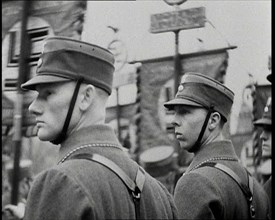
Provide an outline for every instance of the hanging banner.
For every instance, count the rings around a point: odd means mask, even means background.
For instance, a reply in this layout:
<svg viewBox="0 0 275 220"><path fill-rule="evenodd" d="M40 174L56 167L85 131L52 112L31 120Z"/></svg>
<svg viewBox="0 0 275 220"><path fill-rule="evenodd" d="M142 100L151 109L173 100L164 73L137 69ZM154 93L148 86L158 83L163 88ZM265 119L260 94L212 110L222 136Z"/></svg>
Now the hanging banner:
<svg viewBox="0 0 275 220"><path fill-rule="evenodd" d="M29 79L36 73L36 65L39 58L44 40L50 36L62 36L71 37L80 40L82 31L87 2L82 0L80 1L33 1L30 15L28 18L27 32L31 41L30 68ZM13 107L16 101L19 60L20 55L21 17L23 1L4 1L2 4L2 112L2 125L12 126L13 120ZM35 92L25 92L23 102L24 107L23 112L23 126L29 126L34 124L34 119L32 115L30 115L27 108L34 96Z"/></svg>
<svg viewBox="0 0 275 220"><path fill-rule="evenodd" d="M31 16L35 16L40 18L44 20L49 23L54 31L54 35L56 35L80 38L82 31L84 19L84 15L86 11L87 4L86 0L82 0L78 1L33 1L32 5ZM22 10L22 1L3 1L2 4L2 40L9 30L16 22L20 21L20 17Z"/></svg>
<svg viewBox="0 0 275 220"><path fill-rule="evenodd" d="M183 57L182 60L182 71L185 72L197 72L202 73L211 77L223 83L224 82L224 78L228 64L228 53L225 49L224 51L214 52L210 52L207 54L202 55L200 53L188 55Z"/></svg>

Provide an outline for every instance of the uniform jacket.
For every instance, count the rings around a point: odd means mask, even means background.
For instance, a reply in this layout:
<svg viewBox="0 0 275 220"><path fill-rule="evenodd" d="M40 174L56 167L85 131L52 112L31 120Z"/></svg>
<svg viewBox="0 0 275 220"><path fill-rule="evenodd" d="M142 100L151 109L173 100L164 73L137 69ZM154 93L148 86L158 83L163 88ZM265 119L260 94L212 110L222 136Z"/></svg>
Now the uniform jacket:
<svg viewBox="0 0 275 220"><path fill-rule="evenodd" d="M27 200L26 210L24 219L33 220L64 220L97 219L135 219L135 210L131 195L122 181L110 170L102 165L95 162L84 159L70 159L70 155L64 162L50 169L43 172L36 177ZM91 127L85 128L78 131L73 134L61 145L59 159L63 158L74 149L85 144L103 144L103 146L98 146L86 147L75 151L73 155L84 153L96 153L106 157L113 161L129 175L134 181L138 166L136 162L130 159L119 143L112 128L106 125L97 125ZM173 219L177 218L177 213L172 197L164 186L159 182L146 173L146 178L140 202L141 216L142 219Z"/></svg>
<svg viewBox="0 0 275 220"><path fill-rule="evenodd" d="M269 198L270 206L270 219L272 219L272 207L271 209L272 205L272 176L270 176L270 178L265 182L264 187L265 190Z"/></svg>
<svg viewBox="0 0 275 220"><path fill-rule="evenodd" d="M236 160L234 161L223 159L215 161L213 162L218 162L230 168L241 178L244 183L248 183L247 174L242 165L238 162L238 158L230 140L214 142L204 146L200 150L194 157L186 172L178 181L174 192L175 202L178 209L180 219L224 219L228 220L233 219L249 219L248 204L244 195L237 183L229 176L222 171L216 168L204 166L197 169L194 169L197 165L206 160L215 157L232 158ZM253 183L254 197L254 205L256 209L256 219L266 219L269 207L267 195L261 185L254 179Z"/></svg>

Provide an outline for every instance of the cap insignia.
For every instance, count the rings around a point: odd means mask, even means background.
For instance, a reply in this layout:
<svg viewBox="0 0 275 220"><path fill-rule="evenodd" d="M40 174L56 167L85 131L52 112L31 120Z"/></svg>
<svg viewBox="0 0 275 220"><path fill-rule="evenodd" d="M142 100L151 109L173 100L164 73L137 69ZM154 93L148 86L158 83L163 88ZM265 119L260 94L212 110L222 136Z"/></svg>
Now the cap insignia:
<svg viewBox="0 0 275 220"><path fill-rule="evenodd" d="M179 92L183 91L184 87L183 85L179 85L178 89L178 93Z"/></svg>

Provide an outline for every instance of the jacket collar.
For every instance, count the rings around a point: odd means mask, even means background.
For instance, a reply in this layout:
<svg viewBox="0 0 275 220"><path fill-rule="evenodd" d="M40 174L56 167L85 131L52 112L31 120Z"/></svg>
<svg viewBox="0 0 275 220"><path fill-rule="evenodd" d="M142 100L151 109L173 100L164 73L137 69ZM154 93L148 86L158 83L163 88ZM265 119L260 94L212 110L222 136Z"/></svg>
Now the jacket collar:
<svg viewBox="0 0 275 220"><path fill-rule="evenodd" d="M95 125L87 127L80 129L69 136L61 145L59 152L59 160L63 158L64 156L74 149L80 146L87 144L97 144L101 143L108 144L116 145L117 147L122 148L121 145L118 140L113 129L110 126L102 124L104 125Z"/></svg>
<svg viewBox="0 0 275 220"><path fill-rule="evenodd" d="M232 142L229 140L221 140L223 141L218 141L210 143L206 145L197 152L194 157L191 163L187 169L186 172L190 171L193 168L202 162L212 158L232 158L238 160L238 157L235 152Z"/></svg>

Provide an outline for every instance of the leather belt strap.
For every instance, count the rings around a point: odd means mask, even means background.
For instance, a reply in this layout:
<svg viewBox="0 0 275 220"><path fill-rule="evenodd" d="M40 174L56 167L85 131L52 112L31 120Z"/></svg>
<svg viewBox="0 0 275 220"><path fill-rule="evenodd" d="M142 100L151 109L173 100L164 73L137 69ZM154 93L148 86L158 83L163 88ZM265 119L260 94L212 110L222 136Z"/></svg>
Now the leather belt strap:
<svg viewBox="0 0 275 220"><path fill-rule="evenodd" d="M59 144L65 140L67 133L68 128L70 123L71 118L74 108L77 97L79 90L80 86L84 79L81 77L77 79L76 85L74 90L73 95L71 99L69 107L65 121L61 132L55 140L54 140L50 142L56 145Z"/></svg>
<svg viewBox="0 0 275 220"><path fill-rule="evenodd" d="M199 135L197 140L192 149L194 153L195 152L199 150L201 144L201 140L205 132L205 130L207 126L208 122L212 112L214 111L214 106L211 105L208 109L208 111L202 127Z"/></svg>
<svg viewBox="0 0 275 220"><path fill-rule="evenodd" d="M136 176L135 181L134 181L116 164L112 161L105 157L98 154L88 154L84 153L82 154L78 154L70 158L71 159L85 159L99 163L108 168L116 174L122 181L131 192L133 199L135 207L136 219L140 219L140 204L141 192L142 192L145 180L145 171L139 166Z"/></svg>
<svg viewBox="0 0 275 220"><path fill-rule="evenodd" d="M208 162L203 164L199 167L208 166L213 167L218 169L222 171L231 177L239 186L246 197L248 204L249 209L250 219L255 219L255 208L253 204L253 179L247 170L248 182L248 186L242 182L242 181L236 173L228 167L220 163L212 162Z"/></svg>

